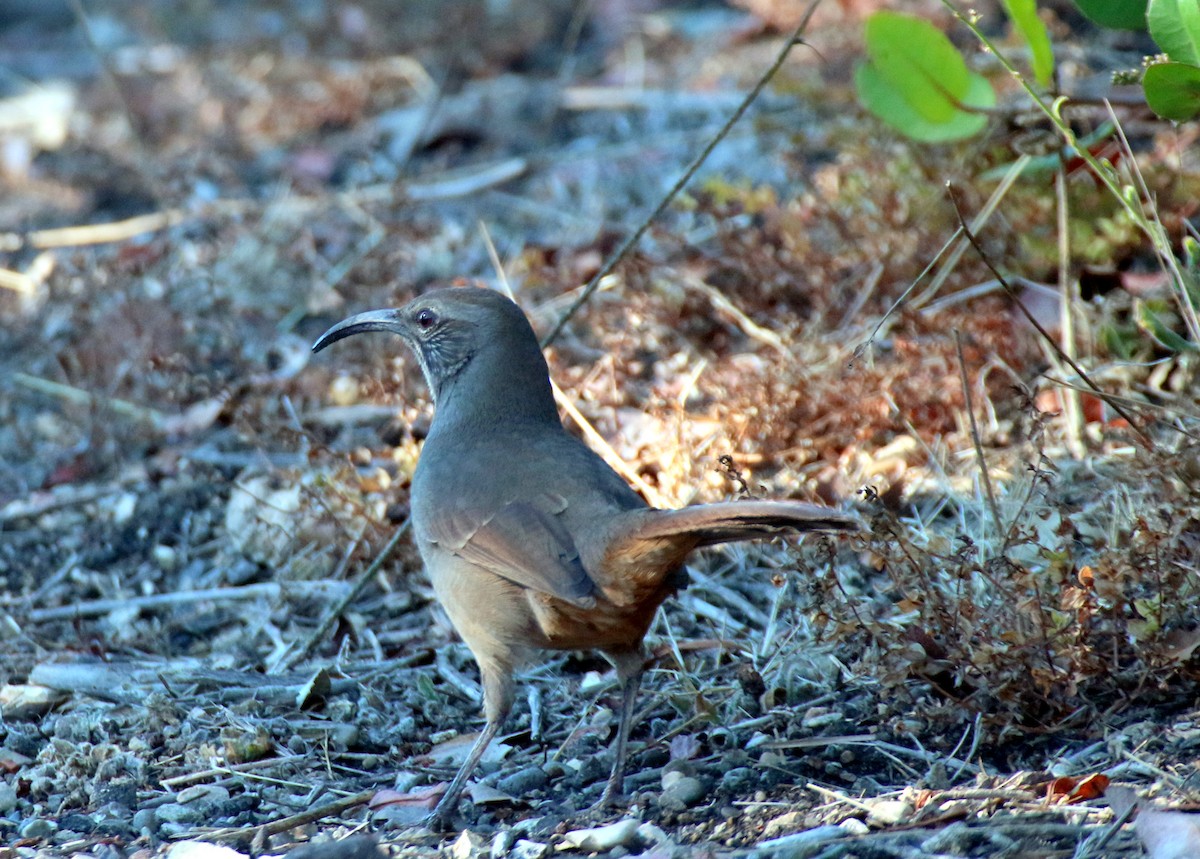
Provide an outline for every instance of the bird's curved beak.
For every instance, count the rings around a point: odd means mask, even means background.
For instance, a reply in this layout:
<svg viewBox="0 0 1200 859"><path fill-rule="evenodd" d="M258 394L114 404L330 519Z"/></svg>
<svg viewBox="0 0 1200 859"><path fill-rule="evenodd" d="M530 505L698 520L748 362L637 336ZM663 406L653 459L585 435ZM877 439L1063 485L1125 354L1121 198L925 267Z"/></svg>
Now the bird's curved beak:
<svg viewBox="0 0 1200 859"><path fill-rule="evenodd" d="M320 351L330 344L355 334L371 331L386 331L403 335L404 325L403 318L398 310L386 309L363 312L350 317L336 324L320 336L311 347L314 353Z"/></svg>

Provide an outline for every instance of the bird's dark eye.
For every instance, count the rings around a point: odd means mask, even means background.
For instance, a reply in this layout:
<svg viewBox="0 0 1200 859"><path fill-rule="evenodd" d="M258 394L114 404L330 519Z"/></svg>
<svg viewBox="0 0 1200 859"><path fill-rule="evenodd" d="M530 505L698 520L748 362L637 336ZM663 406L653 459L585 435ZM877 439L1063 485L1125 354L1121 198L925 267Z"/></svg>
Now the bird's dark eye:
<svg viewBox="0 0 1200 859"><path fill-rule="evenodd" d="M435 326L438 320L437 314L429 308L419 310L415 317L415 321L418 327L423 331L429 331Z"/></svg>

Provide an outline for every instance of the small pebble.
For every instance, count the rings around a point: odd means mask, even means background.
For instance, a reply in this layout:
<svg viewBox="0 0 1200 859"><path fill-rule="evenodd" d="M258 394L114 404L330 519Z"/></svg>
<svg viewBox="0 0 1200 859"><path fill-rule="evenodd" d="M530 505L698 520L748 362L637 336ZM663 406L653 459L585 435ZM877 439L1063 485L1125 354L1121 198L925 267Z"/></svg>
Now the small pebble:
<svg viewBox="0 0 1200 859"><path fill-rule="evenodd" d="M155 813L159 822L171 824L189 824L199 822L206 814L206 810L198 804L167 803L157 808Z"/></svg>
<svg viewBox="0 0 1200 859"><path fill-rule="evenodd" d="M214 804L226 802L231 797L228 789L218 785L202 785L190 786L182 790L176 795L176 801L181 804L204 803Z"/></svg>
<svg viewBox="0 0 1200 859"><path fill-rule="evenodd" d="M856 818L848 818L839 825L839 828L854 836L859 836L866 835L870 830L869 826L864 822Z"/></svg>
<svg viewBox="0 0 1200 859"><path fill-rule="evenodd" d="M647 822L639 825L637 831L639 838L645 843L649 845L654 845L666 843L670 840L668 835L663 829L652 823Z"/></svg>
<svg viewBox="0 0 1200 859"><path fill-rule="evenodd" d="M119 496L115 502L111 503L108 507L109 514L113 522L118 525L125 524L133 515L136 509L137 501L137 496L131 492L126 492Z"/></svg>
<svg viewBox="0 0 1200 859"><path fill-rule="evenodd" d="M178 554L175 548L162 544L158 544L153 547L152 552L152 558L157 567L165 572L170 572L176 569L178 562Z"/></svg>
<svg viewBox="0 0 1200 859"><path fill-rule="evenodd" d="M62 816L58 821L59 827L63 830L68 830L80 834L89 834L95 831L97 827L97 822L87 815L80 813L72 813Z"/></svg>
<svg viewBox="0 0 1200 859"><path fill-rule="evenodd" d="M518 839L509 851L507 855L510 859L542 859L548 855L549 851L549 846L545 844L523 839Z"/></svg>
<svg viewBox="0 0 1200 859"><path fill-rule="evenodd" d="M496 786L499 790L512 795L519 796L543 787L548 783L549 777L540 766L534 765L522 769L498 781Z"/></svg>
<svg viewBox="0 0 1200 859"><path fill-rule="evenodd" d="M42 818L35 818L24 821L18 828L18 836L23 839L44 839L52 837L58 830L57 825L52 821Z"/></svg>
<svg viewBox="0 0 1200 859"><path fill-rule="evenodd" d="M892 825L907 821L911 816L914 810L910 803L899 800L878 800L870 803L868 813L869 818L874 822L883 825Z"/></svg>
<svg viewBox="0 0 1200 859"><path fill-rule="evenodd" d="M489 859L503 859L508 855L515 836L512 830L500 830L495 833L490 846L489 854Z"/></svg>
<svg viewBox="0 0 1200 859"><path fill-rule="evenodd" d="M637 831L640 821L629 817L615 823L600 827L572 831L565 833L563 837L565 842L585 853L594 853L608 851L616 847L629 845L637 840Z"/></svg>
<svg viewBox="0 0 1200 859"><path fill-rule="evenodd" d="M399 793L407 793L420 783L422 779L421 775L415 772L400 770L395 773L393 780L392 788Z"/></svg>
<svg viewBox="0 0 1200 859"><path fill-rule="evenodd" d="M700 780L692 776L681 776L672 780L669 786L665 787L661 796L661 804L666 810L680 811L696 804L704 797L705 793L704 787Z"/></svg>
<svg viewBox="0 0 1200 859"><path fill-rule="evenodd" d="M329 388L329 397L336 406L349 406L357 402L360 396L360 387L357 380L350 376L342 375L334 379Z"/></svg>
<svg viewBox="0 0 1200 859"><path fill-rule="evenodd" d="M430 812L431 808L425 806L399 803L384 806L372 812L371 820L374 826L384 826L407 827L420 823Z"/></svg>
<svg viewBox="0 0 1200 859"><path fill-rule="evenodd" d="M6 783L0 783L0 814L5 814L14 809L17 804L17 796L15 788Z"/></svg>
<svg viewBox="0 0 1200 859"><path fill-rule="evenodd" d="M450 852L452 859L472 859L482 848L482 842L479 836L472 833L468 830L464 829L461 834L455 841L451 847Z"/></svg>
<svg viewBox="0 0 1200 859"><path fill-rule="evenodd" d="M170 846L166 851L166 859L244 859L244 855L226 846L197 841L180 841Z"/></svg>
<svg viewBox="0 0 1200 859"><path fill-rule="evenodd" d="M151 835L157 830L157 817L154 809L149 808L145 808L136 812L133 816L133 827L136 833L141 833L147 830Z"/></svg>
<svg viewBox="0 0 1200 859"><path fill-rule="evenodd" d="M748 789L756 780L753 770L746 767L736 767L725 772L721 779L721 791L731 795L741 793Z"/></svg>
<svg viewBox="0 0 1200 859"><path fill-rule="evenodd" d="M664 788L669 786L669 779L672 777L687 776L694 776L696 773L696 768L691 762L686 760L677 759L671 761L664 766L662 770L662 783Z"/></svg>

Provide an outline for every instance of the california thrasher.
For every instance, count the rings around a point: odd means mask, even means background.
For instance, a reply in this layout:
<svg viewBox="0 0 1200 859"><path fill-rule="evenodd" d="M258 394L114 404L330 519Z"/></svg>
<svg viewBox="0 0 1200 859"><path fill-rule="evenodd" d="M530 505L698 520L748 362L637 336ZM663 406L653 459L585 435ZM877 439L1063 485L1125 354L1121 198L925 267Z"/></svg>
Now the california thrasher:
<svg viewBox="0 0 1200 859"><path fill-rule="evenodd" d="M411 513L415 539L437 597L480 666L486 726L429 819L444 826L455 811L466 781L513 707L514 669L538 649L598 649L614 666L624 691L612 771L600 803L606 804L621 793L626 748L639 679L644 666L642 640L660 603L686 584L685 557L699 547L796 531L857 531L860 527L853 515L794 501L736 501L669 510L652 509L597 454L563 428L556 408L546 362L529 321L514 302L488 289L464 287L433 290L399 308L360 313L333 326L312 345L314 352L360 331L387 331L400 335L415 353L433 396L436 411L411 483Z"/></svg>

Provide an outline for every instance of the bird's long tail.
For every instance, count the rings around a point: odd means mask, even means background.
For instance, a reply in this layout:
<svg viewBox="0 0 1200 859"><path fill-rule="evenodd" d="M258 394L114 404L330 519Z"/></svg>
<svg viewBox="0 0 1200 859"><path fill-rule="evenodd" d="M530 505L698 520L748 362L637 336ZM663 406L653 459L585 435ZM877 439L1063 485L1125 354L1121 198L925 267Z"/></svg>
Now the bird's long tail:
<svg viewBox="0 0 1200 859"><path fill-rule="evenodd" d="M784 501L734 501L687 507L677 510L657 510L645 517L641 525L630 536L638 540L653 540L687 536L694 547L769 537L780 533L818 531L857 532L864 528L855 516L832 509L802 502Z"/></svg>

